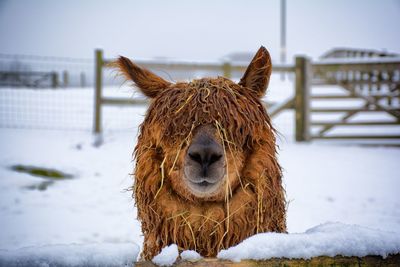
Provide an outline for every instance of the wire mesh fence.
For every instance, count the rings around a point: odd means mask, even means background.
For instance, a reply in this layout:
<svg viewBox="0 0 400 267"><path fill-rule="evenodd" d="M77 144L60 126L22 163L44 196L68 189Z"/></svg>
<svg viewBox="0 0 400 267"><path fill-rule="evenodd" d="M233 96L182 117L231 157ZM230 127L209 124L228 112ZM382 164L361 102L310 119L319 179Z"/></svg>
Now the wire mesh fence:
<svg viewBox="0 0 400 267"><path fill-rule="evenodd" d="M90 130L92 122L93 96L93 59L87 59L56 57L49 57L25 55L12 55L0 54L0 127L15 128L34 128L57 129Z"/></svg>
<svg viewBox="0 0 400 267"><path fill-rule="evenodd" d="M35 90L27 88L4 88L0 90L0 127L13 128L30 128L61 129L84 130L90 130L92 122L93 98L93 94L92 90L73 89L63 89L59 90L45 89Z"/></svg>

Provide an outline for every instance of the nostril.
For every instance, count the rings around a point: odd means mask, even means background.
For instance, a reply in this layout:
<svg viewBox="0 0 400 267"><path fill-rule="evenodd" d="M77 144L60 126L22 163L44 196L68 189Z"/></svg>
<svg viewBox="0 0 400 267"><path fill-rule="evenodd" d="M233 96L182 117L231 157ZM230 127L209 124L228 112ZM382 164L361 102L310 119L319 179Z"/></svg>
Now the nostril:
<svg viewBox="0 0 400 267"><path fill-rule="evenodd" d="M188 154L191 159L192 160L202 165L204 165L209 166L218 161L222 158L222 155L220 154L214 154L207 156L206 154L204 158L198 153L196 153L190 152L192 153L188 153Z"/></svg>
<svg viewBox="0 0 400 267"><path fill-rule="evenodd" d="M195 153L189 153L189 157L194 161L199 163L202 164L202 159L200 155L201 154Z"/></svg>
<svg viewBox="0 0 400 267"><path fill-rule="evenodd" d="M218 154L214 154L212 155L211 156L209 161L209 165L210 165L218 161L222 158L222 155Z"/></svg>

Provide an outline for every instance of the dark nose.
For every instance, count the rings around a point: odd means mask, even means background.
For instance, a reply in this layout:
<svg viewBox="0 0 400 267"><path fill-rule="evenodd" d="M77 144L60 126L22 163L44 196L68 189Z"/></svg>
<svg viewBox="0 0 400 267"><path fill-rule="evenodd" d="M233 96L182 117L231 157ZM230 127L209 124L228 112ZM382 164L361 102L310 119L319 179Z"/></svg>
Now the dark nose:
<svg viewBox="0 0 400 267"><path fill-rule="evenodd" d="M201 172L203 177L207 177L210 168L214 164L222 160L223 152L221 146L217 143L210 137L206 136L208 137L203 137L196 141L192 143L188 150L188 155L190 160L201 166Z"/></svg>

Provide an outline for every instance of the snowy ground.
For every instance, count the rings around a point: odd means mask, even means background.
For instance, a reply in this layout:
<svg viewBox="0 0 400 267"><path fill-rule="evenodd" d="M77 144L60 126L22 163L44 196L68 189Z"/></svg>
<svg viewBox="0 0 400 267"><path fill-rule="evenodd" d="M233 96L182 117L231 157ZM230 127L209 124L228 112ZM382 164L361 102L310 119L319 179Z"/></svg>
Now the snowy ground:
<svg viewBox="0 0 400 267"><path fill-rule="evenodd" d="M129 243L133 242L141 245L142 239L139 223L135 220L136 214L130 191L125 191L131 184L130 173L132 169L131 155L137 133L110 133L104 136L105 143L99 147L92 146L95 140L90 133L53 131L45 130L3 129L0 132L0 145L2 153L0 157L0 225L0 249L14 249L29 246L39 246L56 244ZM397 169L400 156L400 149L321 144L296 144L290 141L280 141L280 161L284 169L287 197L290 202L288 212L288 229L290 233L303 232L309 228L328 221L338 221L349 224L356 224L382 230L400 233L400 199L398 193L400 182ZM43 182L43 178L35 177L10 170L9 166L20 164L55 168L74 175L74 179L57 181L42 192L32 187Z"/></svg>
<svg viewBox="0 0 400 267"><path fill-rule="evenodd" d="M132 183L132 177L128 174L133 170L132 153L137 135L137 128L145 112L145 107L132 108L124 115L129 122L129 126L123 131L106 131L103 137L104 143L100 146L95 146L96 140L89 131L77 131L0 128L0 244L0 252L11 251L24 247L77 244L132 244L142 245L140 225L136 219L136 210L128 188ZM279 160L284 169L284 182L289 202L287 222L289 233L301 233L312 227L329 221L360 225L366 227L392 232L400 238L400 198L398 192L400 186L399 165L400 151L398 147L361 146L356 142L317 142L302 144L293 142L293 113L287 112L274 120L276 126L282 135L279 139ZM44 190L38 190L45 179L13 171L9 166L24 165L54 168L73 175L72 179L56 181ZM123 108L113 108L105 112L105 125L108 130L114 126L112 119L118 119L119 112L125 112ZM77 107L76 112L81 112L84 120L91 121L91 108L86 107L89 100L80 99L81 107ZM285 96L271 92L270 97L275 100ZM85 94L92 99L91 91L86 91L75 97ZM3 93L2 106L6 102ZM393 128L395 132L399 133L398 128Z"/></svg>
<svg viewBox="0 0 400 267"><path fill-rule="evenodd" d="M390 254L398 253L400 250L400 237L397 233L376 230L356 225L348 225L340 223L326 223L309 229L304 233L289 234L273 233L263 233L250 237L238 245L225 250L221 250L217 257L221 259L225 259L235 261L239 261L243 259L250 259L261 260L279 257L288 258L299 258L308 259L321 255L333 257L338 255L363 257L369 255L380 255L385 258Z"/></svg>

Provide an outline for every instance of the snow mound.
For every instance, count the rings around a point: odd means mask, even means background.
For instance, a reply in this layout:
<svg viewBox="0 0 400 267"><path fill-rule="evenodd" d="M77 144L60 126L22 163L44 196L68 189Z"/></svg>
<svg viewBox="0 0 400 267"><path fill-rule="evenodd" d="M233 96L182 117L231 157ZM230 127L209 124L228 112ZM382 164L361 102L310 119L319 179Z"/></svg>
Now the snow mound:
<svg viewBox="0 0 400 267"><path fill-rule="evenodd" d="M157 265L160 266L170 266L174 264L177 259L179 255L179 253L178 248L176 244L173 244L169 246L163 248L161 252L152 259L152 262Z"/></svg>
<svg viewBox="0 0 400 267"><path fill-rule="evenodd" d="M182 259L182 260L193 261L199 260L203 258L202 257L200 254L193 250L184 250L180 255Z"/></svg>
<svg viewBox="0 0 400 267"><path fill-rule="evenodd" d="M263 233L250 237L239 244L226 250L221 250L216 257L237 262L243 259L249 259L260 260L278 257L293 258L302 258L307 259L318 256L334 256L338 255L347 256L355 256L362 257L368 255L379 255L385 257L389 254L400 253L400 233L385 232L355 225L348 225L341 223L326 223L309 229L304 233L289 234L277 233Z"/></svg>
<svg viewBox="0 0 400 267"><path fill-rule="evenodd" d="M0 266L19 267L30 266L28 267L67 266L121 266L132 266L136 260L140 249L139 246L133 243L100 243L98 244L84 244L80 245L76 244L66 245L50 245L39 247L28 247L12 250L0 250Z"/></svg>

